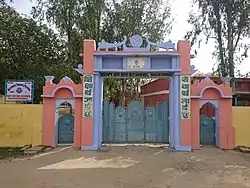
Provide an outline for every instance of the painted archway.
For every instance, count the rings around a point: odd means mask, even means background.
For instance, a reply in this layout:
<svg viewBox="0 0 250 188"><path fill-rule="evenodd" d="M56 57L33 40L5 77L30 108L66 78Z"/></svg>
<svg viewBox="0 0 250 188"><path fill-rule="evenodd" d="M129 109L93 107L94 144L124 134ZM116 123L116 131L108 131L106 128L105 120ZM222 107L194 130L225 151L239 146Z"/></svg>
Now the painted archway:
<svg viewBox="0 0 250 188"><path fill-rule="evenodd" d="M142 75L144 74L157 75L166 73L171 77L169 107L170 140L170 144L175 150L184 151L191 151L191 130L190 107L190 53L191 47L190 42L186 40L178 41L177 47L170 41L163 43L154 43L149 40L149 38L146 38L146 46L143 46L143 38L137 34L129 38L124 37L124 40L120 42L109 43L102 40L98 45L97 51L95 41L91 40L85 40L84 44L83 61L86 62L82 68L82 72L78 69L79 73L83 74L84 91L83 114L88 113L92 116L83 116L82 121L82 128L83 136L92 135L91 139L85 139L83 142L82 149L87 150L97 150L101 147L102 141L102 130L103 126L102 121L102 107L103 99L102 95L103 79L105 75L116 78L125 74L130 76L138 73ZM186 87L184 91L188 91L185 97L188 107L185 111L185 117L181 115L180 86L180 80L184 78L188 78L183 81ZM85 81L85 77L93 77L93 82ZM94 86L90 88L90 85L94 82ZM115 73L116 76L110 75L110 73ZM152 52L152 47L157 50L153 51ZM160 48L166 51L159 51ZM139 67L136 63L140 62ZM93 89L93 93L89 92ZM128 42L131 45L127 46ZM93 103L88 101L92 101L93 98Z"/></svg>
<svg viewBox="0 0 250 188"><path fill-rule="evenodd" d="M42 139L43 145L50 146L56 146L56 123L57 117L56 112L58 104L64 101L70 102L75 107L74 128L74 147L86 150L96 150L100 149L102 141L102 126L103 79L108 73L122 74L126 73L131 75L135 73L145 74L167 73L170 78L170 86L169 101L170 105L169 112L170 136L170 146L175 149L181 151L189 151L200 148L199 123L200 122L199 113L200 105L207 101L211 102L216 101L218 103L216 132L218 137L217 146L222 149L230 149L234 148L234 130L231 119L232 115L232 89L225 77L223 84L217 85L208 78L205 79L197 85L190 85L191 81L190 76L194 68L190 64L190 54L191 46L189 41L183 40L178 42L177 47L170 41L163 43L153 43L147 38L147 47L142 46L143 40L141 36L135 35L130 38L129 42L125 36L123 41L118 43L109 43L102 41L99 43L97 48L94 40L84 40L83 45L84 52L81 54L84 63L79 65L77 71L82 75L80 84L75 84L70 78L66 76L57 84L53 83L53 76L46 76L46 82L43 88L43 122ZM138 67L138 59L143 60ZM152 45L157 51L151 51ZM166 50L159 52L159 48ZM128 41L131 45L127 46Z"/></svg>
<svg viewBox="0 0 250 188"><path fill-rule="evenodd" d="M216 126L215 130L216 136L216 146L221 149L232 149L235 147L234 132L234 128L232 124L232 89L230 86L229 79L222 78L223 84L219 85L215 84L208 76L197 85L191 84L191 108L192 114L191 112L192 130L192 149L200 149L200 109L204 104L208 102L214 105L216 110L215 111L215 118Z"/></svg>
<svg viewBox="0 0 250 188"><path fill-rule="evenodd" d="M65 102L69 103L75 111L74 116L74 126L73 130L74 138L73 144L75 148L81 148L81 120L82 98L82 84L75 84L69 77L65 77L57 84L53 83L54 76L46 76L45 78L46 80L45 85L43 88L43 112L42 135L42 145L54 147L58 145L58 127L59 113L58 109L61 104Z"/></svg>

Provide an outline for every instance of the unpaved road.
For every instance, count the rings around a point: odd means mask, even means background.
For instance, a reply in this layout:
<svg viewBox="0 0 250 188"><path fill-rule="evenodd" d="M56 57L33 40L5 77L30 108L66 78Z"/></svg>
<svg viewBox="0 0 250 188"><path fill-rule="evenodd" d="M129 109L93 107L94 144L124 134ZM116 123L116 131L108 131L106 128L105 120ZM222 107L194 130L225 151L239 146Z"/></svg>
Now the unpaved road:
<svg viewBox="0 0 250 188"><path fill-rule="evenodd" d="M182 152L174 152L168 149L139 147L116 147L107 152L94 152L78 151L71 148L56 152L28 160L16 160L9 162L4 162L0 163L0 187L5 188L101 188L194 188L209 188L213 187L220 188L246 188L250 187L250 154L245 154L234 151L223 151L213 148L203 148L202 150L188 153Z"/></svg>

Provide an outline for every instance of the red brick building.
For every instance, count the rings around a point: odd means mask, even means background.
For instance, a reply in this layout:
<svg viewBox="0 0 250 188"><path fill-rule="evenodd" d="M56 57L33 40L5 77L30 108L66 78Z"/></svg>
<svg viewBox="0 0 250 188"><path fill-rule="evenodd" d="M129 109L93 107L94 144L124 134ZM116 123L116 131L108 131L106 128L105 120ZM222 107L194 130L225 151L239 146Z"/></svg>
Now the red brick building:
<svg viewBox="0 0 250 188"><path fill-rule="evenodd" d="M169 100L169 82L168 78L163 78L165 79L158 79L142 86L141 87L141 99L144 103L145 106L152 105L154 106L155 104L160 103L165 100ZM250 78L236 78L235 85L233 89L233 106L250 106ZM210 104L206 104L201 108L200 113L202 114L206 114L213 117L215 112L213 106ZM205 78L203 77L192 77L190 82L197 82ZM222 82L219 77L211 77L212 80L217 84L221 84Z"/></svg>

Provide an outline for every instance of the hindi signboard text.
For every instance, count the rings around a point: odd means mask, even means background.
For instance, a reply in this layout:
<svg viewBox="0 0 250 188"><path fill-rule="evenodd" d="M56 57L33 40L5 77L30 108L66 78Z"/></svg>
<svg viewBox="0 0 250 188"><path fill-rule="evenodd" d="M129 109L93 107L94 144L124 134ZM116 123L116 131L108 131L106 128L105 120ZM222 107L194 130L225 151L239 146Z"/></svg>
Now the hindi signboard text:
<svg viewBox="0 0 250 188"><path fill-rule="evenodd" d="M189 120L190 118L190 86L191 80L189 75L181 75L180 78L180 99L181 111L180 109L181 115L181 119L185 120Z"/></svg>
<svg viewBox="0 0 250 188"><path fill-rule="evenodd" d="M92 118L93 116L93 75L89 74L85 74L83 77L83 108L83 118Z"/></svg>

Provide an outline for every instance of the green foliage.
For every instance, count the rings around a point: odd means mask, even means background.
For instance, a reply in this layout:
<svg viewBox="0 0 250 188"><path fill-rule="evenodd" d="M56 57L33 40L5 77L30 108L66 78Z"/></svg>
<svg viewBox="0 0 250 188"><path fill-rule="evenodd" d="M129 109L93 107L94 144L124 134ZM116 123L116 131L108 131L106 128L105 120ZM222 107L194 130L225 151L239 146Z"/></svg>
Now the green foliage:
<svg viewBox="0 0 250 188"><path fill-rule="evenodd" d="M44 76L51 74L62 75L64 67L62 63L63 52L61 48L62 44L57 38L53 31L49 29L44 25L38 25L34 20L21 17L15 10L7 6L3 6L5 7L0 7L0 21L1 25L0 30L0 58L0 79L1 83L0 92L3 93L4 83L4 79L34 79L35 83L35 101L38 102L40 101L40 96L42 93L42 87L44 83ZM60 71L55 70L60 67Z"/></svg>
<svg viewBox="0 0 250 188"><path fill-rule="evenodd" d="M79 54L82 49L81 42L84 39L94 39L97 43L102 39L112 42L122 40L123 35L130 36L137 34L144 36L150 35L151 40L158 41L163 40L164 36L171 31L171 24L172 22L170 9L168 5L168 1L158 0L123 0L119 1L97 0L56 0L52 1L48 0L37 0L37 5L33 9L32 14L34 18L39 21L46 21L55 26L60 35L65 41L65 48L67 52L66 57L67 64L75 68L79 62ZM104 98L109 100L118 101L119 103L124 102L125 95L133 95L133 98L139 98L139 85L148 80L136 79L105 79L104 90ZM69 76L75 80L74 72L70 72Z"/></svg>
<svg viewBox="0 0 250 188"><path fill-rule="evenodd" d="M101 0L36 0L36 6L32 8L32 13L33 19L25 18L21 16L14 10L6 5L6 3L1 6L0 50L1 56L0 63L1 69L0 70L1 92L3 92L3 85L4 79L35 79L35 95L36 102L39 102L45 75L54 75L57 81L66 75L70 77L75 81L79 81L79 75L74 69L78 64L82 62L79 55L82 51L82 43L83 39L94 39L97 43L102 39L113 42L122 40L122 35L130 36L137 34L144 36L150 36L151 40L158 42L162 40L166 34L170 34L172 20L168 1L158 0L123 0L119 1ZM104 98L110 100L116 101L120 103L124 102L124 98L129 95L134 99L139 98L139 86L149 80L142 79L106 79L104 89ZM43 25L44 22L49 26Z"/></svg>
<svg viewBox="0 0 250 188"><path fill-rule="evenodd" d="M236 74L236 78L250 78L250 72L245 73L247 74L242 74L239 69L238 71L237 69Z"/></svg>
<svg viewBox="0 0 250 188"><path fill-rule="evenodd" d="M102 31L102 37L108 41L116 40L122 38L123 35L131 36L135 34L139 34L143 36L149 35L152 39L150 40L159 41L163 40L164 36L170 33L172 21L170 8L168 5L168 1L156 0L120 0L122 1L112 3L107 6L106 11L106 16L104 17L104 21Z"/></svg>
<svg viewBox="0 0 250 188"><path fill-rule="evenodd" d="M80 5L78 0L53 0L55 1L47 0L37 0L37 5L32 8L32 12L33 18L41 23L45 21L50 24L50 26L55 28L58 38L60 37L64 42L63 45L64 55L64 59L63 61L68 69L67 74L74 80L79 81L79 76L74 69L81 61L79 55L81 52L82 38L77 27L78 18L80 13Z"/></svg>
<svg viewBox="0 0 250 188"><path fill-rule="evenodd" d="M199 10L198 14L192 13L190 14L189 23L193 25L193 30L187 33L186 38L191 38L192 45L196 43L200 44L204 38L201 37L205 35L205 41L214 40L216 44L214 54L213 54L218 61L218 71L220 75L234 77L236 65L242 61L247 56L247 52L248 48L242 39L246 37L250 37L250 1L248 0L193 0L194 6L197 6Z"/></svg>
<svg viewBox="0 0 250 188"><path fill-rule="evenodd" d="M0 0L0 6L6 6L7 4L6 5L6 0ZM12 1L14 0L9 0L10 3L14 2Z"/></svg>
<svg viewBox="0 0 250 188"><path fill-rule="evenodd" d="M172 21L170 7L166 5L168 5L168 1L156 0L122 0L118 2L114 1L106 6L105 16L103 20L103 24L101 28L102 34L101 32L102 39L112 42L121 40L122 36L131 36L136 34L140 34L142 36L150 36L151 40L161 42L165 35L170 33ZM151 80L145 79L138 79L132 78L130 79L116 79L115 81L112 79L106 79L105 83L104 94L104 98L114 101L118 101L118 103L124 103L126 96L129 96L133 99L139 99L139 86L146 83ZM110 92L112 88L113 92Z"/></svg>
<svg viewBox="0 0 250 188"><path fill-rule="evenodd" d="M23 148L18 147L14 148L6 147L1 147L0 150L0 160L12 159L14 158L23 157L24 155L24 151L20 150Z"/></svg>

